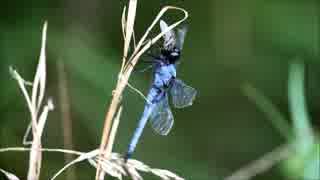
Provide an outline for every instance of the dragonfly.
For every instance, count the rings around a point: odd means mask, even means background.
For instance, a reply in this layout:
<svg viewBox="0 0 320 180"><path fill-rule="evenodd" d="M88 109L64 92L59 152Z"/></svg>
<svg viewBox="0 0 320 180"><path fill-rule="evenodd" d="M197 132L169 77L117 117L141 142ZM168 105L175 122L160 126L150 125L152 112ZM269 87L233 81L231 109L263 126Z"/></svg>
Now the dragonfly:
<svg viewBox="0 0 320 180"><path fill-rule="evenodd" d="M153 79L150 89L146 98L146 103L144 107L144 110L136 128L129 144L127 152L124 158L126 162L129 158L130 159L137 145L147 121L149 121L152 128L156 133L164 136L168 135L174 124L174 118L169 103L169 95L174 108L184 108L192 105L197 93L195 89L187 85L181 80L177 78L176 67L179 61L185 37L187 31L186 26L177 30L177 33L173 30L168 30L168 26L166 22L160 19L160 28L162 32L165 32L163 38L163 49L162 47L158 56L152 55Z"/></svg>

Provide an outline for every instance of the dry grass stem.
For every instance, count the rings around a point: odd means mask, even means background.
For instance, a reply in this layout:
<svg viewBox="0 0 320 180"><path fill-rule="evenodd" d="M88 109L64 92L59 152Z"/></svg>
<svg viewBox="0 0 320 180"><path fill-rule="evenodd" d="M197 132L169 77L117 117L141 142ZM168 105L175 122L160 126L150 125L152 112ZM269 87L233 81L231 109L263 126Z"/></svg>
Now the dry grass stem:
<svg viewBox="0 0 320 180"><path fill-rule="evenodd" d="M122 113L122 107L121 105L118 111L117 115L114 120L112 128L110 134L108 146L107 145L106 151L107 153L111 153L112 151L113 146L117 130L119 125L121 113Z"/></svg>
<svg viewBox="0 0 320 180"><path fill-rule="evenodd" d="M70 98L68 90L68 87L67 74L64 62L62 60L58 60L57 65L58 79L59 97L61 116L61 127L63 130L63 140L64 148L69 149L73 149L73 142L72 133L73 131L71 115ZM74 168L68 171L67 178L69 180L74 180L76 179L75 170ZM72 160L73 158L71 154L65 154L64 158L66 163Z"/></svg>
<svg viewBox="0 0 320 180"><path fill-rule="evenodd" d="M4 174L6 176L8 180L19 180L19 178L15 175L11 173L0 168L0 172Z"/></svg>
<svg viewBox="0 0 320 180"><path fill-rule="evenodd" d="M11 68L10 70L12 75L17 81L21 90L22 90L24 96L27 102L28 107L31 115L31 122L32 136L33 138L31 143L31 147L29 161L28 180L38 180L40 175L41 164L42 156L40 149L41 149L41 139L43 131L47 118L49 111L53 110L53 102L49 99L46 105L42 106L45 93L46 79L46 58L45 49L46 43L47 23L45 23L43 27L42 36L42 41L41 50L40 54L39 61L33 83L32 84L32 89L31 98L25 86L27 81L24 80L19 74L19 73ZM28 126L26 135L24 137L24 143L28 144L27 140L28 132L30 132L30 128Z"/></svg>
<svg viewBox="0 0 320 180"><path fill-rule="evenodd" d="M110 154L112 151L113 146L114 142L114 141L118 127L120 120L120 118L122 110L122 106L121 106L118 111L117 115L114 120L110 134L109 140L109 144L108 142L105 152L108 154ZM99 179L104 179L105 173L103 172L101 172ZM119 177L115 175L114 175L114 177Z"/></svg>
<svg viewBox="0 0 320 180"><path fill-rule="evenodd" d="M97 167L97 163L101 164L102 170L111 176L119 179L123 179L123 176L130 176L134 179L143 179L139 173L140 172L150 173L163 179L168 180L166 179L179 180L183 180L183 178L167 170L162 169L152 168L140 161L133 159L129 159L126 164L121 154L115 153L110 153L109 158L102 158L99 155L99 151L98 149L88 152L82 152L73 150L61 149L46 148L42 148L37 151L46 152L55 152L75 155L77 158L67 164L56 173L52 177L50 180L54 180L55 179L71 166L83 161L88 160L92 166ZM11 147L9 148L0 148L0 152L17 151L31 151L31 148L17 147ZM120 116L120 112L119 112L117 116Z"/></svg>
<svg viewBox="0 0 320 180"><path fill-rule="evenodd" d="M77 155L81 155L85 153L83 152L72 150L65 149L53 148L42 148L37 150L40 150L38 151L47 152L58 152L63 153ZM1 147L0 152L4 152L17 151L15 152L24 151L31 151L31 148L19 147L9 147L7 148L2 148Z"/></svg>
<svg viewBox="0 0 320 180"><path fill-rule="evenodd" d="M32 126L32 122L30 121L29 125L28 125L24 135L22 144L25 145L31 145L32 144L32 140L30 140L29 142L28 137L30 134L30 133Z"/></svg>

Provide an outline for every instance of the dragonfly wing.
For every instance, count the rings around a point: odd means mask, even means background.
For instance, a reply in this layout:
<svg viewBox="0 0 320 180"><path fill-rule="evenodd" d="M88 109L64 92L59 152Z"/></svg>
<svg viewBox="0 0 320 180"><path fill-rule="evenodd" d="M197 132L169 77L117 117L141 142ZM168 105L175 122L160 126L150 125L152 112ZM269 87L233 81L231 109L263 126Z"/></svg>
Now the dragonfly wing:
<svg viewBox="0 0 320 180"><path fill-rule="evenodd" d="M173 126L174 122L173 114L172 113L170 107L168 103L168 98L167 94L166 94L161 101L158 102L153 111L150 118L150 122L151 126L155 132L161 135L166 135L169 133Z"/></svg>
<svg viewBox="0 0 320 180"><path fill-rule="evenodd" d="M197 93L197 91L193 88L185 84L182 80L178 79L175 79L170 90L173 105L177 108L183 108L192 105Z"/></svg>
<svg viewBox="0 0 320 180"><path fill-rule="evenodd" d="M183 26L183 27L178 29L177 32L177 45L176 45L179 50L181 51L183 48L184 41L187 31L187 26Z"/></svg>

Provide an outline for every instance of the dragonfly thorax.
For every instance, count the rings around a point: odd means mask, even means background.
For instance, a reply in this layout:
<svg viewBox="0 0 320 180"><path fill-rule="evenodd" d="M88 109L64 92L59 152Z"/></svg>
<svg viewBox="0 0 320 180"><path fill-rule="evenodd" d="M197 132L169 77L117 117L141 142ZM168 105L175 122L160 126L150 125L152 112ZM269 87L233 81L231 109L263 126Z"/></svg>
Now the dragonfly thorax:
<svg viewBox="0 0 320 180"><path fill-rule="evenodd" d="M157 66L155 70L154 77L153 85L154 85L160 88L167 87L169 86L171 80L176 77L176 69L174 64L169 64L161 63L161 65Z"/></svg>
<svg viewBox="0 0 320 180"><path fill-rule="evenodd" d="M179 49L174 47L174 48L171 49L173 50L162 49L161 51L161 55L164 57L168 64L174 64L179 60L180 56L180 51Z"/></svg>

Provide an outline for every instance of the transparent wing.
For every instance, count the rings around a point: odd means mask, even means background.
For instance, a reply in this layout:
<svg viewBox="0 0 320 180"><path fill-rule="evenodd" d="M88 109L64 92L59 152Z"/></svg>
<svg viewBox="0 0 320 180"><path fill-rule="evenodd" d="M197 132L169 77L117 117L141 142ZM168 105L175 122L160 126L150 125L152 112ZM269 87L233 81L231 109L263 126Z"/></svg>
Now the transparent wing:
<svg viewBox="0 0 320 180"><path fill-rule="evenodd" d="M168 95L166 94L161 101L158 102L151 115L150 120L151 127L155 130L155 132L161 135L167 135L170 131L173 126L174 122L174 120L170 107L168 103Z"/></svg>
<svg viewBox="0 0 320 180"><path fill-rule="evenodd" d="M181 51L183 48L183 46L185 38L187 31L187 26L183 26L183 27L178 29L177 32L177 45L176 45L179 50Z"/></svg>
<svg viewBox="0 0 320 180"><path fill-rule="evenodd" d="M175 79L172 84L172 86L170 90L173 105L177 108L183 108L192 105L197 93L197 91L193 88L185 84L182 80L178 79Z"/></svg>
<svg viewBox="0 0 320 180"><path fill-rule="evenodd" d="M165 33L164 38L164 48L168 50L170 50L175 46L176 40L175 33L172 28L172 30L169 31ZM162 20L160 20L160 28L162 32L164 32L168 30L168 25Z"/></svg>

